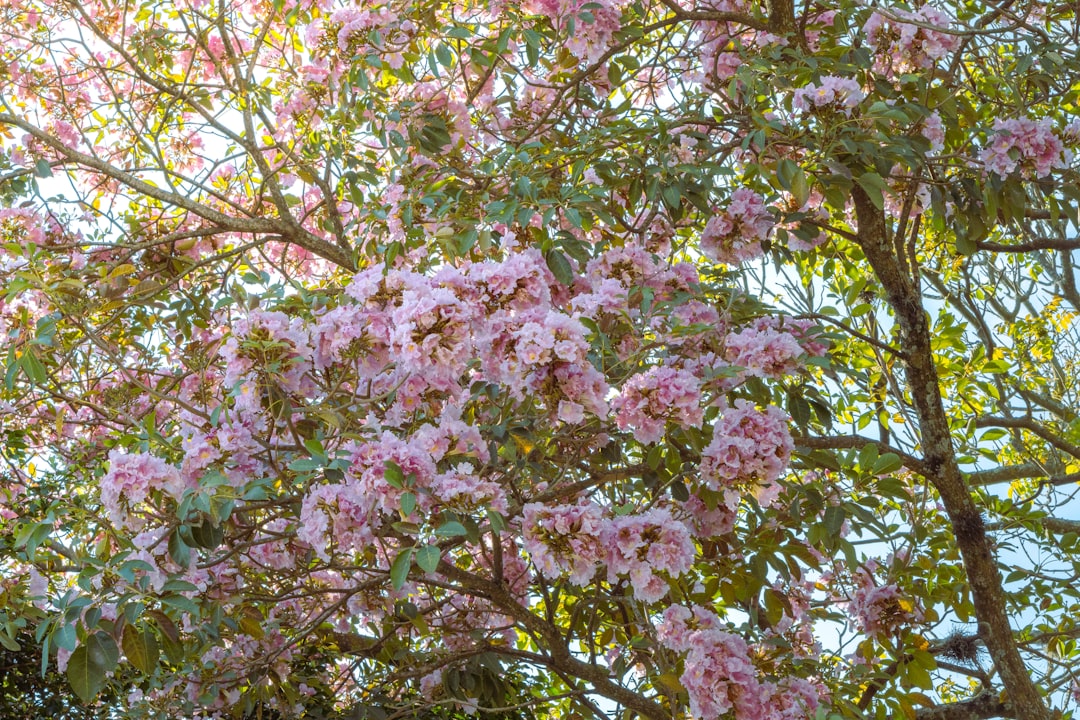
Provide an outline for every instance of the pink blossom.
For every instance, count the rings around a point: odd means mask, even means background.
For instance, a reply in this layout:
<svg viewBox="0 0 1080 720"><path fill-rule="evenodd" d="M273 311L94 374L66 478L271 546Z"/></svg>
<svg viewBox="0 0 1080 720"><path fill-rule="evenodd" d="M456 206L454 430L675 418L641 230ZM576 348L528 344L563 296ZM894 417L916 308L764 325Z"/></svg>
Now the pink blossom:
<svg viewBox="0 0 1080 720"><path fill-rule="evenodd" d="M360 308L350 305L342 305L327 312L319 317L312 330L312 342L314 346L314 369L323 371L343 359L344 354L353 342L364 337L367 325L365 314Z"/></svg>
<svg viewBox="0 0 1080 720"><path fill-rule="evenodd" d="M926 118L921 129L921 133L931 144L931 151L936 153L941 152L944 147L945 137L945 133L943 123L940 114L935 111Z"/></svg>
<svg viewBox="0 0 1080 720"><path fill-rule="evenodd" d="M869 45L877 51L875 70L889 77L896 73L930 69L940 60L960 47L961 39L959 35L946 32L952 24L952 19L943 12L928 5L924 5L912 13L896 8L890 9L890 18L877 11L873 12L863 27Z"/></svg>
<svg viewBox="0 0 1080 720"><path fill-rule="evenodd" d="M593 578L604 555L604 551L600 536L603 520L603 512L598 505L591 503L582 503L574 505L549 505L538 503L529 503L523 507L522 528L524 547L531 556L533 563L545 578L556 579L568 572L570 582L583 587Z"/></svg>
<svg viewBox="0 0 1080 720"><path fill-rule="evenodd" d="M778 378L797 372L801 365L799 360L804 350L794 336L777 328L752 326L728 335L725 339L725 358L732 364L746 369L746 374L753 377Z"/></svg>
<svg viewBox="0 0 1080 720"><path fill-rule="evenodd" d="M100 481L101 500L109 517L120 526L130 529L139 529L143 522L133 517L129 511L148 500L152 490L161 490L177 501L190 485L181 476L179 470L162 460L147 453L129 454L113 448L109 454L110 468Z"/></svg>
<svg viewBox="0 0 1080 720"><path fill-rule="evenodd" d="M503 488L495 482L479 478L473 466L467 463L459 463L449 471L437 474L432 478L431 489L432 494L442 506L463 513L468 513L490 509L503 513L507 512L508 506L506 494Z"/></svg>
<svg viewBox="0 0 1080 720"><path fill-rule="evenodd" d="M904 625L918 623L923 620L923 613L917 599L903 593L895 583L877 585L869 571L862 569L856 575L857 589L852 593L847 605L847 611L855 626L868 635L887 633Z"/></svg>
<svg viewBox="0 0 1080 720"><path fill-rule="evenodd" d="M739 188L732 193L731 201L726 209L717 213L706 224L700 242L702 252L709 258L717 262L733 265L761 256L762 252L761 242L767 238L776 221L765 207L762 197L747 188Z"/></svg>
<svg viewBox="0 0 1080 720"><path fill-rule="evenodd" d="M616 421L621 430L632 426L635 439L644 444L656 442L663 436L666 423L672 421L684 427L700 427L703 417L701 405L701 383L692 373L666 366L657 366L630 377L624 384L620 395L612 401L612 407L616 412Z"/></svg>
<svg viewBox="0 0 1080 720"><path fill-rule="evenodd" d="M793 94L793 107L799 110L807 111L813 108L824 108L843 111L845 115L850 116L853 110L866 97L860 85L856 80L834 76L826 76L821 78L820 84L809 84L802 88L795 90Z"/></svg>
<svg viewBox="0 0 1080 720"><path fill-rule="evenodd" d="M644 513L619 516L605 522L602 534L603 545L608 549L607 564L609 582L615 582L618 575L629 575L635 597L645 602L656 602L668 593L668 585L661 573L674 578L690 569L695 550L689 530L684 523L676 519L667 508L655 508Z"/></svg>
<svg viewBox="0 0 1080 720"><path fill-rule="evenodd" d="M1055 131L1049 117L1037 121L1029 118L1017 118L1006 120L996 119L993 127L995 132L989 143L979 154L987 172L991 172L1004 177L1019 169L1023 178L1045 177L1055 168L1064 168L1071 159L1072 155Z"/></svg>
<svg viewBox="0 0 1080 720"><path fill-rule="evenodd" d="M734 409L727 410L714 427L713 439L702 453L701 476L706 486L713 490L721 490L736 484L761 489L770 487L777 481L787 466L794 446L783 411L770 405L764 412L746 400L737 400Z"/></svg>

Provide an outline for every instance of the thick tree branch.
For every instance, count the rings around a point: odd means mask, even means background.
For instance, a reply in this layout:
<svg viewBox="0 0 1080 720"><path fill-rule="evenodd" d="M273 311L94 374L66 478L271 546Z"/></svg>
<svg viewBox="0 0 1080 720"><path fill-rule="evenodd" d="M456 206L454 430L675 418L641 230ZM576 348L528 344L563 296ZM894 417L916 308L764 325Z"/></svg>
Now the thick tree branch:
<svg viewBox="0 0 1080 720"><path fill-rule="evenodd" d="M1042 478L1041 484L1053 486L1062 486L1075 483L1080 483L1080 473L1074 473L1059 475L1051 474L1050 469L1040 463L1026 463L1021 465L1000 467L982 471L973 472L968 475L968 482L970 486L977 487L1023 479Z"/></svg>
<svg viewBox="0 0 1080 720"><path fill-rule="evenodd" d="M1013 418L993 416L976 418L975 424L976 428L995 427L1026 430L1039 437L1056 448L1076 458L1080 458L1080 448L1056 435L1031 418Z"/></svg>
<svg viewBox="0 0 1080 720"><path fill-rule="evenodd" d="M1039 238L1029 242L1006 245L998 243L982 241L976 243L976 247L982 250L1007 253L1023 253L1047 250L1073 250L1080 249L1080 241L1050 238Z"/></svg>
<svg viewBox="0 0 1080 720"><path fill-rule="evenodd" d="M975 504L957 461L948 417L944 408L930 330L916 278L906 274L891 242L885 216L858 185L851 190L857 216L859 244L884 290L900 330L901 344L907 352L905 367L918 420L927 478L935 487L950 518L965 567L975 609L989 653L999 673L1016 717L1032 720L1049 720L1049 713L1016 645L1006 609L1002 580L979 509ZM938 715L943 720L954 716Z"/></svg>
<svg viewBox="0 0 1080 720"><path fill-rule="evenodd" d="M1064 534L1072 532L1076 533L1080 533L1080 520L1073 520L1048 516L1031 521L1050 533L1059 534ZM990 531L1001 530L1010 526L1003 522L989 524L986 528Z"/></svg>
<svg viewBox="0 0 1080 720"><path fill-rule="evenodd" d="M877 447L879 454L892 453L900 457L905 467L922 476L926 477L930 472L929 468L920 460L912 455L885 443L859 435L849 435L847 436L829 436L825 437L797 436L793 438L796 446L811 449L860 449L868 445L873 445Z"/></svg>
<svg viewBox="0 0 1080 720"><path fill-rule="evenodd" d="M1001 701L997 694L990 691L983 691L978 695L968 700L956 703L944 704L918 710L916 714L916 720L988 720L992 718L1021 718L1022 716L1012 712L1007 704Z"/></svg>

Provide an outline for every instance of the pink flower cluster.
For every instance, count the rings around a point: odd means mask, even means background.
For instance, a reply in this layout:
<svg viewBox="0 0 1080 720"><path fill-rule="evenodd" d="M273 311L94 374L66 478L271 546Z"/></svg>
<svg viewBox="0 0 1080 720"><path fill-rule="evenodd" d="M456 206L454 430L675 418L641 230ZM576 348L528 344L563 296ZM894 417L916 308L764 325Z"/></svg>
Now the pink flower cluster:
<svg viewBox="0 0 1080 720"><path fill-rule="evenodd" d="M734 408L726 411L714 427L713 439L702 453L701 477L707 488L718 491L734 486L749 486L757 491L759 503L765 506L772 502L780 488L775 484L787 466L794 446L784 413L773 405L762 411L747 400L737 400Z"/></svg>
<svg viewBox="0 0 1080 720"><path fill-rule="evenodd" d="M602 534L602 544L608 551L607 561L608 581L614 583L621 574L629 577L635 597L644 602L657 602L668 593L668 585L661 572L675 578L690 569L695 553L695 548L689 529L667 509L657 508L641 514L618 516L605 523Z"/></svg>
<svg viewBox="0 0 1080 720"><path fill-rule="evenodd" d="M722 629L721 623L714 613L699 606L692 607L672 606L665 611L657 634L662 644L676 652L685 653L684 670L680 680L688 695L691 715L700 720L718 720L722 717L737 720L802 720L813 715L821 701L821 689L802 678L786 678L780 681L763 679L753 660L756 651L739 636Z"/></svg>
<svg viewBox="0 0 1080 720"><path fill-rule="evenodd" d="M926 118L921 129L921 133L931 144L931 151L937 153L943 150L946 138L945 134L945 130L942 119L939 113L935 111Z"/></svg>
<svg viewBox="0 0 1080 720"><path fill-rule="evenodd" d="M845 115L850 116L853 110L865 98L865 94L857 81L853 79L834 76L824 76L819 84L810 84L793 92L792 106L798 110L807 111L813 108L824 108L842 111Z"/></svg>
<svg viewBox="0 0 1080 720"><path fill-rule="evenodd" d="M490 458L478 430L460 419L451 407L433 424L423 424L405 441L387 429L371 440L352 444L350 463L343 482L313 486L303 500L297 537L312 548L318 557L329 561L331 546L349 553L364 553L371 545L374 529L389 519L399 517L403 495L408 491L414 495L415 509L409 517L411 521L418 521L445 508L465 513L491 508L501 512L508 508L504 489L492 480L480 477L466 457L484 463ZM402 488L387 479L387 462L397 466L408 484Z"/></svg>
<svg viewBox="0 0 1080 720"><path fill-rule="evenodd" d="M234 319L230 336L221 347L220 354L227 362L224 383L230 388L239 383L250 381L252 369L256 367L263 369L274 368L275 374L283 383L286 389L293 392L304 392L311 386L304 380L310 367L310 359L313 353L309 331L301 319L289 316L282 312L253 309L247 316Z"/></svg>
<svg viewBox="0 0 1080 720"><path fill-rule="evenodd" d="M542 576L552 580L568 573L570 582L582 586L591 581L599 567L606 562L608 581L614 583L621 576L629 576L635 597L645 602L656 602L667 594L668 586L664 573L673 578L689 570L696 551L689 528L667 509L655 508L644 513L607 517L598 505L584 502L573 505L548 505L532 502L523 508L522 528L525 548Z"/></svg>
<svg viewBox="0 0 1080 720"><path fill-rule="evenodd" d="M549 19L556 28L565 28L568 32L572 29L566 42L566 47L574 56L592 63L596 62L608 47L614 34L621 26L621 8L612 0L595 1L586 3L581 0L534 0L533 10Z"/></svg>
<svg viewBox="0 0 1080 720"><path fill-rule="evenodd" d="M863 27L869 45L878 51L874 69L890 78L894 73L929 69L948 54L960 48L961 36L945 32L952 23L952 19L943 12L928 5L924 5L914 12L892 9L890 13L895 19L888 17L877 11L873 12Z"/></svg>
<svg viewBox="0 0 1080 720"><path fill-rule="evenodd" d="M733 365L746 369L746 374L753 377L779 378L796 372L801 365L799 358L803 355L804 349L792 334L773 327L752 325L737 332L728 334L725 340L725 358Z"/></svg>
<svg viewBox="0 0 1080 720"><path fill-rule="evenodd" d="M602 508L593 503L581 503L573 505L548 505L540 503L530 503L523 507L522 527L524 548L531 556L534 564L542 576L549 579L555 579L568 572L570 582L582 586L592 580L603 559L604 551L600 538L604 520Z"/></svg>
<svg viewBox="0 0 1080 720"><path fill-rule="evenodd" d="M130 454L114 449L109 452L109 469L99 482L101 501L110 519L121 526L133 530L141 529L143 521L130 513L136 506L146 501L154 490L161 491L178 501L189 484L182 479L178 469L158 458L146 453Z"/></svg>
<svg viewBox="0 0 1080 720"><path fill-rule="evenodd" d="M858 585L847 604L847 612L858 629L868 635L877 635L890 632L906 625L922 622L924 614L916 599L905 595L895 583L877 585L869 572L864 569L855 576Z"/></svg>
<svg viewBox="0 0 1080 720"><path fill-rule="evenodd" d="M1007 120L996 120L993 127L995 133L987 147L982 150L979 157L987 171L1004 177L1019 169L1023 178L1045 177L1055 168L1064 168L1071 159L1072 155L1054 129L1052 121L1047 117L1037 121L1029 118L1016 118Z"/></svg>
<svg viewBox="0 0 1080 720"><path fill-rule="evenodd" d="M445 267L430 276L403 269L368 268L356 274L346 293L358 303L328 311L319 320L313 336L316 369L333 370L338 365L354 361L361 381L376 393L393 393L395 404L384 419L395 424L425 405L434 396L460 399L463 388L478 378L503 386L519 401L531 392L543 400L551 412L567 422L579 422L587 413L606 416L608 386L603 376L586 357L590 348L586 329L576 313L565 310L569 298L547 268L543 256L533 249L509 254L504 261L489 260L460 267ZM474 361L480 360L479 377L467 378ZM551 289L557 288L560 296L554 297Z"/></svg>
<svg viewBox="0 0 1080 720"><path fill-rule="evenodd" d="M746 188L739 188L732 193L731 201L725 210L719 212L709 219L704 229L700 243L702 251L710 260L733 265L761 256L763 251L761 245L775 224L775 218L766 208L761 196Z"/></svg>
<svg viewBox="0 0 1080 720"><path fill-rule="evenodd" d="M620 430L632 426L635 439L644 444L654 443L664 436L666 422L670 420L684 427L700 427L703 419L701 404L701 383L693 373L666 366L658 366L632 376L623 385L620 395L612 401L612 407L616 412L616 420Z"/></svg>

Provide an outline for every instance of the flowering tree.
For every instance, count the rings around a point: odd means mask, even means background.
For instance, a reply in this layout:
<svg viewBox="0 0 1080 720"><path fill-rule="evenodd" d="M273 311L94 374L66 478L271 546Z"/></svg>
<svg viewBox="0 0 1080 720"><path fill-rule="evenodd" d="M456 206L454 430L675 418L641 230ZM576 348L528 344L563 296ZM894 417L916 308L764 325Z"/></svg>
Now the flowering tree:
<svg viewBox="0 0 1080 720"><path fill-rule="evenodd" d="M3 469L0 473L0 642L12 654L38 643L42 670L60 669L83 704L112 692L123 717L543 717L760 719L1072 717L1078 679L1080 521L1070 495L1080 477L1075 348L1076 278L1078 23L1073 4L1012 0L910 6L709 0L435 2L2 0L0 272L4 279Z"/></svg>

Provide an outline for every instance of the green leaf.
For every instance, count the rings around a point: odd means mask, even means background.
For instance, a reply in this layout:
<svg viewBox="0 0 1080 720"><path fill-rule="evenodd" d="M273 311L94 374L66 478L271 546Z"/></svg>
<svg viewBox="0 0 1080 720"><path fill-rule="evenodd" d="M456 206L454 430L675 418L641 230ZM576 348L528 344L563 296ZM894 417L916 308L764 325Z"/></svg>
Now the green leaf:
<svg viewBox="0 0 1080 720"><path fill-rule="evenodd" d="M399 489L404 487L405 479L402 469L393 460L386 460L385 464L384 479L392 486Z"/></svg>
<svg viewBox="0 0 1080 720"><path fill-rule="evenodd" d="M662 188L661 195L666 206L672 210L677 210L681 205L681 188L677 185L667 185Z"/></svg>
<svg viewBox="0 0 1080 720"><path fill-rule="evenodd" d="M495 510L489 508L486 513L492 530L496 533L502 533L506 528L506 522L502 515Z"/></svg>
<svg viewBox="0 0 1080 720"><path fill-rule="evenodd" d="M796 202L796 207L800 208L806 203L809 198L809 186L805 174L801 168L797 168L797 172L792 178L790 190Z"/></svg>
<svg viewBox="0 0 1080 720"><path fill-rule="evenodd" d="M845 509L841 506L830 506L824 510L823 524L828 535L834 538L838 537L845 519Z"/></svg>
<svg viewBox="0 0 1080 720"><path fill-rule="evenodd" d="M917 663L912 662L905 665L905 672L906 680L912 685L921 689L930 690L934 689L932 678L928 670Z"/></svg>
<svg viewBox="0 0 1080 720"><path fill-rule="evenodd" d="M0 631L0 645L12 652L19 652L20 648L19 644L15 640L8 636L6 632Z"/></svg>
<svg viewBox="0 0 1080 720"><path fill-rule="evenodd" d="M401 512L403 517L407 518L412 514L416 507L416 495L410 492L407 492L402 494L400 501Z"/></svg>
<svg viewBox="0 0 1080 720"><path fill-rule="evenodd" d="M976 253L978 248L975 242L967 236L966 231L962 232L958 227L955 237L955 242L956 252L962 256L968 257Z"/></svg>
<svg viewBox="0 0 1080 720"><path fill-rule="evenodd" d="M41 384L46 382L48 376L45 367L37 357L32 348L28 348L23 354L20 359L20 363L23 370L30 381L35 384Z"/></svg>
<svg viewBox="0 0 1080 720"><path fill-rule="evenodd" d="M395 591L399 591L404 585L407 579L411 564L415 548L409 547L400 551L395 558L390 569L390 577L392 585Z"/></svg>
<svg viewBox="0 0 1080 720"><path fill-rule="evenodd" d="M449 48L444 44L440 43L436 48L435 52L438 62L443 66L447 68L451 67L453 63L453 57Z"/></svg>
<svg viewBox="0 0 1080 720"><path fill-rule="evenodd" d="M115 669L119 661L119 649L111 636L104 632L95 632L88 637L85 644L91 656L101 663L107 673Z"/></svg>
<svg viewBox="0 0 1080 720"><path fill-rule="evenodd" d="M428 573L433 573L437 568L442 556L442 551L436 545L428 545L416 551L416 563L422 570Z"/></svg>
<svg viewBox="0 0 1080 720"><path fill-rule="evenodd" d="M84 703L90 703L104 686L106 673L110 672L116 667L119 657L119 650L111 637L101 631L88 636L84 644L73 652L69 659L66 675L73 690Z"/></svg>
<svg viewBox="0 0 1080 720"><path fill-rule="evenodd" d="M74 651L69 659L66 671L67 677L73 691L84 703L88 703L94 699L104 686L104 669L91 661L86 646L81 646Z"/></svg>
<svg viewBox="0 0 1080 720"><path fill-rule="evenodd" d="M874 172L868 172L858 177L856 181L865 192L871 201L879 210L883 209L884 201L884 193L887 188L885 181L880 175Z"/></svg>
<svg viewBox="0 0 1080 720"><path fill-rule="evenodd" d="M149 675L156 669L160 654L160 650L154 633L146 628L138 628L133 625L127 625L124 630L122 641L124 653L130 663L143 674Z"/></svg>
<svg viewBox="0 0 1080 720"><path fill-rule="evenodd" d="M878 459L878 450L876 445L869 443L863 447L859 453L859 464L861 469L865 472L874 466Z"/></svg>
<svg viewBox="0 0 1080 720"><path fill-rule="evenodd" d="M435 530L435 535L442 537L449 537L462 536L466 534L466 529L462 523L455 521L449 521L444 523Z"/></svg>
<svg viewBox="0 0 1080 720"><path fill-rule="evenodd" d="M894 453L887 453L880 456L873 465L871 471L871 475L882 475L894 472L898 470L902 467L902 461L900 457Z"/></svg>
<svg viewBox="0 0 1080 720"><path fill-rule="evenodd" d="M208 519L204 519L202 523L191 527L191 533L197 547L205 549L212 550L221 545L224 537L224 533L223 528L219 525L215 525Z"/></svg>
<svg viewBox="0 0 1080 720"><path fill-rule="evenodd" d="M559 282L567 287L573 284L575 275L573 268L569 261L563 253L557 250L549 250L545 255L545 259L548 267Z"/></svg>
<svg viewBox="0 0 1080 720"><path fill-rule="evenodd" d="M191 553L190 548L183 540L181 535L179 527L171 535L168 542L168 552L171 559L178 565L182 567L187 567L190 563L190 557Z"/></svg>
<svg viewBox="0 0 1080 720"><path fill-rule="evenodd" d="M53 174L50 163L45 159L40 159L36 161L34 169L34 175L39 178L47 178L52 176Z"/></svg>

